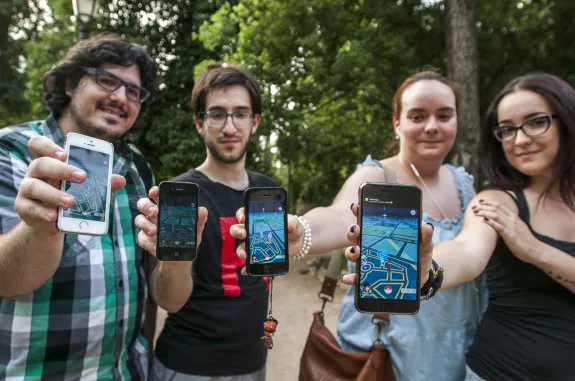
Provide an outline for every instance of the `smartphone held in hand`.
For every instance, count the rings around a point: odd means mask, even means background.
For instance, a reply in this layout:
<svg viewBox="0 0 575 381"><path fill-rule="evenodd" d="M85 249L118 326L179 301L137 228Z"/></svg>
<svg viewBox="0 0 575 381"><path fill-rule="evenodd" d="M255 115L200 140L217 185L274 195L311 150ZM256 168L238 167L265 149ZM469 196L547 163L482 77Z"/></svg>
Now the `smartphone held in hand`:
<svg viewBox="0 0 575 381"><path fill-rule="evenodd" d="M246 218L245 224L247 233L245 242L247 255L246 264L246 269L249 275L256 276L274 276L287 274L289 267L287 239L287 194L284 189L275 187L257 188L246 188L244 205Z"/></svg>
<svg viewBox="0 0 575 381"><path fill-rule="evenodd" d="M111 189L111 180L114 150L113 145L106 141L75 133L68 133L66 137L65 148L68 158L67 163L87 173L87 179L81 183L66 181L62 182L61 190L75 197L75 204L69 208L60 208L58 213L57 228L61 231L78 234L103 235L108 232Z"/></svg>
<svg viewBox="0 0 575 381"><path fill-rule="evenodd" d="M420 270L419 249L421 242L421 191L417 186L381 183L363 183L359 190L359 208L358 223L362 230L359 238L360 256L357 265L357 275L358 281L355 292L355 307L360 312L404 314L415 314L419 309Z"/></svg>
<svg viewBox="0 0 575 381"><path fill-rule="evenodd" d="M199 186L196 183L190 183L165 181L160 183L159 187L157 248L156 253L157 260L166 261L192 261L196 259L197 255L197 231Z"/></svg>

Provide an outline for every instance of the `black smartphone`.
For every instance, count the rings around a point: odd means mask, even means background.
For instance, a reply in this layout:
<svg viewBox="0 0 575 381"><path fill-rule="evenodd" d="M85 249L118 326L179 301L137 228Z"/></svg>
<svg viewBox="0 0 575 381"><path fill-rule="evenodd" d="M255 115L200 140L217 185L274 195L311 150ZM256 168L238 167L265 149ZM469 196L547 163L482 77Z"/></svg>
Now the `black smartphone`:
<svg viewBox="0 0 575 381"><path fill-rule="evenodd" d="M418 186L381 183L363 183L359 189L359 208L358 223L362 227L359 239L360 255L356 268L358 281L355 294L355 306L359 312L381 312L397 314L415 314L419 309L420 270L419 249L421 242L421 218L422 192Z"/></svg>
<svg viewBox="0 0 575 381"><path fill-rule="evenodd" d="M157 250L156 255L159 260L166 261L192 261L196 259L197 253L197 234L198 204L199 188L197 184L191 183L165 181L160 183L159 188L159 210L158 219Z"/></svg>
<svg viewBox="0 0 575 381"><path fill-rule="evenodd" d="M287 233L287 194L284 189L273 187L253 187L245 190L245 199L244 206L245 210L247 235L245 242L247 256L246 267L248 274L254 276L274 276L287 274L289 267Z"/></svg>

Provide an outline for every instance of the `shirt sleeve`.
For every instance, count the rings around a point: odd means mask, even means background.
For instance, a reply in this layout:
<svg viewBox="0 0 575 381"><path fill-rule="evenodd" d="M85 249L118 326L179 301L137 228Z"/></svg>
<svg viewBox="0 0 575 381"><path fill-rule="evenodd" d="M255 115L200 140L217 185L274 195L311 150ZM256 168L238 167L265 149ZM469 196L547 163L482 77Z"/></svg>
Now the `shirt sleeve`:
<svg viewBox="0 0 575 381"><path fill-rule="evenodd" d="M14 206L16 197L21 183L25 176L28 165L23 157L17 152L0 145L0 234L7 233L16 225L20 222L21 218L17 213Z"/></svg>

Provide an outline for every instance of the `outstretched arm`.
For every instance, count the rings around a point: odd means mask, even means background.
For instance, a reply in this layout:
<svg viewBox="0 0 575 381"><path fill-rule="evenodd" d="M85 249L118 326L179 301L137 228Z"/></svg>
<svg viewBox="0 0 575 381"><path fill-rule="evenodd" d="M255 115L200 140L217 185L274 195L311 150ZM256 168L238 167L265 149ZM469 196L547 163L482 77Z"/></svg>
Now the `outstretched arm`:
<svg viewBox="0 0 575 381"><path fill-rule="evenodd" d="M350 209L351 205L358 202L358 189L363 182L385 182L384 172L380 169L372 167L366 167L357 171L347 179L331 205L326 207L318 207L311 210L302 216L310 225L312 234L311 254L319 254L342 248L347 245L346 234L350 225L356 222L356 218ZM303 228L295 216L291 215L288 218L288 228L289 256L296 256L300 252L303 242L304 233ZM246 239L244 211L242 207L236 214L239 223L230 227L230 234L237 239ZM246 258L245 247L243 243L237 247L237 255L242 259Z"/></svg>

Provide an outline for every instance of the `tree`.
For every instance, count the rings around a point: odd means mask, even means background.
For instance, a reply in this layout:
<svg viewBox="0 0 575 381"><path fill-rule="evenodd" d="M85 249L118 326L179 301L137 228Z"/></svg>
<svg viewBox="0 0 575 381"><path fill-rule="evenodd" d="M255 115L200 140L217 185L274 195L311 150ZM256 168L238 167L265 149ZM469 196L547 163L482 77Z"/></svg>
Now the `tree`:
<svg viewBox="0 0 575 381"><path fill-rule="evenodd" d="M479 173L479 159L476 154L480 127L479 80L476 29L475 0L446 0L446 9L445 13L446 19L447 61L448 75L459 85L460 93L458 108L458 129L457 138L451 156L453 164L458 166L462 165L477 178Z"/></svg>

